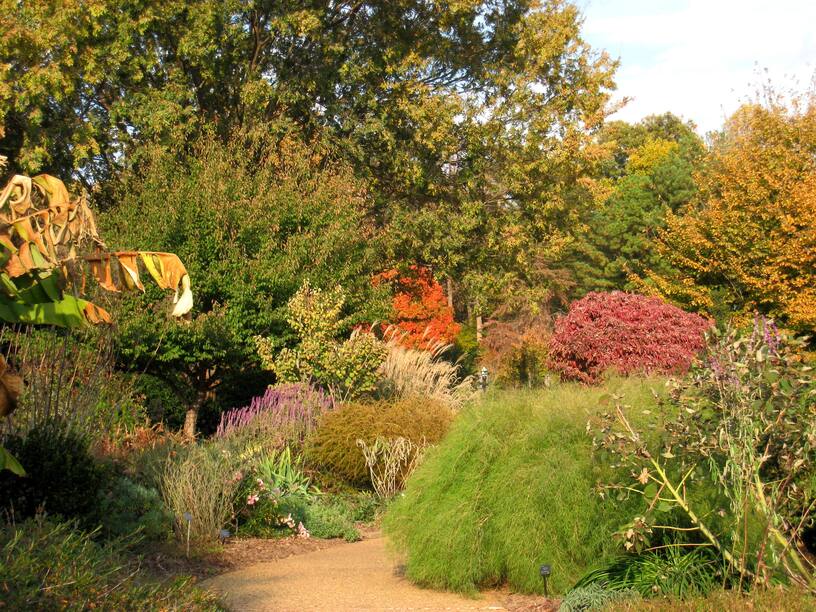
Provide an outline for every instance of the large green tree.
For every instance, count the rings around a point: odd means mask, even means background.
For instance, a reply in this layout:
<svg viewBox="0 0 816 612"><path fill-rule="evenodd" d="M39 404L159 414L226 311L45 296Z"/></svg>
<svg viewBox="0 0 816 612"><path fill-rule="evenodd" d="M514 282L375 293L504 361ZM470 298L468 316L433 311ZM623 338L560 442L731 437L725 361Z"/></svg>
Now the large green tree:
<svg viewBox="0 0 816 612"><path fill-rule="evenodd" d="M608 148L608 156L598 167L601 185L597 205L591 209L581 224L577 224L576 239L567 252L566 264L572 269L576 283L575 291L578 295L594 290L632 289L632 276L647 270L664 270L667 264L654 248L654 239L666 223L666 214L685 208L698 192L693 175L700 165L705 149L703 141L696 133L692 124L684 122L670 113L648 117L635 124L618 121L608 123L599 133L599 144Z"/></svg>
<svg viewBox="0 0 816 612"><path fill-rule="evenodd" d="M641 290L657 293L689 309L699 310L722 320L734 318L739 322L746 322L759 312L800 333L811 334L816 330L816 94L809 92L800 96L781 95L768 88L759 100L742 105L725 123L721 132L714 134L703 171L698 176L700 192L693 206L667 217L667 224L656 240L656 253L672 266L667 272L657 269L645 270Z"/></svg>
<svg viewBox="0 0 816 612"><path fill-rule="evenodd" d="M103 182L138 154L137 144L150 139L174 151L185 148L189 138L212 125L224 139L235 130L275 121L289 121L309 138L324 138L333 143L371 188L373 217L390 231L393 258L427 264L457 282L468 300L487 308L511 287L527 290L547 280L552 261L565 243L564 234L587 195L575 180L584 174L586 136L601 123L614 66L605 55L594 52L580 37L580 11L567 0L459 0L451 2L408 0L140 0L124 3L112 0L70 0L34 3L1 0L0 19L0 118L9 133L0 146L19 168L72 172L110 201L113 193Z"/></svg>
<svg viewBox="0 0 816 612"><path fill-rule="evenodd" d="M261 369L253 338L260 334L273 339L273 349L284 347L292 333L285 320L287 301L307 278L315 286L328 287L339 284L349 289L348 325L381 317L370 279L376 268L376 237L372 223L366 219L366 191L345 162L334 160L327 152L291 136L275 136L272 129L234 135L226 144L210 135L191 146L191 153L179 157L152 146L143 156L145 162L127 172L116 190L119 203L101 220L118 242L134 248L142 244L172 246L185 260L197 289L196 306L189 324L171 326L149 315L154 295L122 303L119 356L161 378L186 399L186 390L192 388L185 430L192 435L201 406L228 391L224 383L249 391L251 378Z"/></svg>

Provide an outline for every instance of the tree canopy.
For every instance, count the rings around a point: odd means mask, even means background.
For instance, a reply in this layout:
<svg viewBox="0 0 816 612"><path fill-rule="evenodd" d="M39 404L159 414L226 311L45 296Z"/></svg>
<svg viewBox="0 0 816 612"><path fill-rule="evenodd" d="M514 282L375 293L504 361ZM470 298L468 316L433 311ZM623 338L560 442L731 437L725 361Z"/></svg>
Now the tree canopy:
<svg viewBox="0 0 816 612"><path fill-rule="evenodd" d="M116 189L118 204L100 220L120 243L136 248L145 243L173 249L186 260L191 276L196 279L197 301L190 323L181 328L150 316L152 295L124 302L119 348L122 359L148 369L179 391L192 387L197 395L195 413L227 382L248 388L252 370L261 370L253 339L256 334L271 338L271 347L278 351L295 337L286 321L288 300L307 279L319 286L343 285L352 294L347 307L348 325L374 320L381 314L371 278L375 270L376 239L373 226L365 217L367 199L364 188L345 162L330 159L325 152L289 137L278 137L265 132L237 133L225 144L216 136L206 136L193 145L189 154L178 156L154 146L143 154L146 161L125 174Z"/></svg>
<svg viewBox="0 0 816 612"><path fill-rule="evenodd" d="M609 155L599 166L601 187L596 205L589 210L583 223L577 226L575 242L568 251L566 265L575 273L576 293L581 294L594 290L631 289L635 286L630 278L648 269L665 269L665 262L655 251L652 245L658 231L664 227L667 213L680 210L691 202L697 190L693 175L705 152L703 141L694 131L694 127L669 113L657 116L650 116L635 124L616 121L607 123L599 133L599 141L608 148Z"/></svg>
<svg viewBox="0 0 816 612"><path fill-rule="evenodd" d="M718 313L722 318L735 314L743 318L756 311L770 315L798 329L810 332L816 325L816 224L816 105L811 95L790 103L772 95L763 103L746 104L733 115L715 138L699 182L701 193L695 205L680 213L670 213L655 245L656 253L670 265L670 271L648 270L645 286L689 308Z"/></svg>
<svg viewBox="0 0 816 612"><path fill-rule="evenodd" d="M381 0L364 2L203 0L142 0L124 5L110 0L74 1L59 3L7 3L0 12L0 27L7 33L0 42L0 120L8 130L0 146L16 168L71 173L96 193L101 207L115 204L109 180L147 151L141 146L146 140L176 154L206 132L227 140L234 131L273 124L299 133L304 140L329 142L369 187L372 219L388 230L389 258L423 264L456 280L467 301L488 304L510 288L529 290L546 279L549 265L564 244L565 229L586 197L585 187L575 183L594 158L586 138L603 120L615 64L581 40L579 9L565 0L467 0L451 3Z"/></svg>

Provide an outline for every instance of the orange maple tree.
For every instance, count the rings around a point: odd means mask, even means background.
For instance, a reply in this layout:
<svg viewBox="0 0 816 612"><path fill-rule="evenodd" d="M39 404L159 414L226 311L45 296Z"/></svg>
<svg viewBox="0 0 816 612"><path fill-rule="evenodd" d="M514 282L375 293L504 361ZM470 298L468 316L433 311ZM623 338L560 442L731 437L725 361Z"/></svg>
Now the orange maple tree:
<svg viewBox="0 0 816 612"><path fill-rule="evenodd" d="M697 178L702 196L698 204L679 214L668 214L666 230L659 237L656 248L674 269L668 274L649 273L643 286L689 308L708 312L733 313L744 318L754 311L763 312L799 330L812 331L816 326L816 100L810 97L792 103L773 98L763 104L744 105L729 119L722 133L715 139L704 168Z"/></svg>
<svg viewBox="0 0 816 612"><path fill-rule="evenodd" d="M402 333L402 344L409 348L428 349L438 345L452 343L460 329L460 325L455 322L453 311L448 304L442 286L436 281L428 268L412 265L408 274L401 274L396 268L374 276L373 283L377 285L389 282L393 289L392 315L390 323Z"/></svg>

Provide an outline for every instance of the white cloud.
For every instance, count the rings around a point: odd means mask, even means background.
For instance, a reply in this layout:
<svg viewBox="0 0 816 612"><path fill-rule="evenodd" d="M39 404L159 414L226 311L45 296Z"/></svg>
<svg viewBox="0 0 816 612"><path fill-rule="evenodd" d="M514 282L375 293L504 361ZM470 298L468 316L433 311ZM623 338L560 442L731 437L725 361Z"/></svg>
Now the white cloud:
<svg viewBox="0 0 816 612"><path fill-rule="evenodd" d="M810 84L816 66L816 2L804 0L777 0L770 2L755 0L676 0L647 2L640 0L578 0L585 13L584 37L595 47L606 49L612 56L621 58L621 65L617 75L618 95L632 98L631 102L617 114L616 119L637 120L648 114L670 111L696 122L702 132L718 128L725 117L754 92L759 81L767 77L784 89L794 86L801 90Z"/></svg>

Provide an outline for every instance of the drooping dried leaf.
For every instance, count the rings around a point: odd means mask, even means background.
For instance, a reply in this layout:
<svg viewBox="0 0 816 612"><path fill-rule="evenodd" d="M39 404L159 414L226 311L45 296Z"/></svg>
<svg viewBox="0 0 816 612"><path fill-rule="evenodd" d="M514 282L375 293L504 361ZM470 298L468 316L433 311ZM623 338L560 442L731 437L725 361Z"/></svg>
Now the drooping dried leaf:
<svg viewBox="0 0 816 612"><path fill-rule="evenodd" d="M103 289L116 292L125 289L144 289L138 266L139 258L159 286L175 291L173 316L181 316L193 308L189 277L182 263L175 254L156 252L130 252L108 253L98 234L94 217L85 197L72 198L64 183L55 177L43 174L32 178L15 175L0 193L0 319L11 322L42 323L70 326L85 321L93 324L111 322L110 315L103 309L91 303L63 293L65 286L85 293L86 267ZM81 256L86 240L96 247L93 255Z"/></svg>

